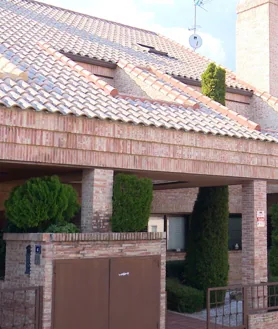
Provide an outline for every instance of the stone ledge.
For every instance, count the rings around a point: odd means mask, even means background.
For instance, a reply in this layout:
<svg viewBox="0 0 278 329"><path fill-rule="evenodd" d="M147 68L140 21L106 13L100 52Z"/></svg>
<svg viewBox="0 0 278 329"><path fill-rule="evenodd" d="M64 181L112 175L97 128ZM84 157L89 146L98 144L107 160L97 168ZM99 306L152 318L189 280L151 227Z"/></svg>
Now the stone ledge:
<svg viewBox="0 0 278 329"><path fill-rule="evenodd" d="M166 238L166 234L158 232L154 233L153 232L147 233L144 232L140 233L137 232L133 233L75 233L71 234L65 233L12 233L4 233L4 240L9 241L29 241L52 242L60 242L89 241L127 241L150 240L162 240Z"/></svg>

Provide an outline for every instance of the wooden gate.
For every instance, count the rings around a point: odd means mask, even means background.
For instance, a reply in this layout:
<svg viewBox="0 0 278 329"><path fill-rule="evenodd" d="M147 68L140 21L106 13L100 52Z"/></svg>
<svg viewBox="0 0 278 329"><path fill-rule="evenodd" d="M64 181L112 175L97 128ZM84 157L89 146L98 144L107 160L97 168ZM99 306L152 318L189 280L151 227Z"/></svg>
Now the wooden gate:
<svg viewBox="0 0 278 329"><path fill-rule="evenodd" d="M54 268L53 301L53 329L143 329L155 329L159 328L160 316L160 256L153 256L151 257L132 257L104 259L60 260L56 260Z"/></svg>

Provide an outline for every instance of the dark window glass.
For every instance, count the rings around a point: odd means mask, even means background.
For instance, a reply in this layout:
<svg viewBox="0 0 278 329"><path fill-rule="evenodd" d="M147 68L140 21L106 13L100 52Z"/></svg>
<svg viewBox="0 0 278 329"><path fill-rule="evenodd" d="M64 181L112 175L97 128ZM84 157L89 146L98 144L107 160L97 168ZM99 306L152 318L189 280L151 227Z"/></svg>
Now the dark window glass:
<svg viewBox="0 0 278 329"><path fill-rule="evenodd" d="M229 220L229 235L228 246L229 250L234 250L236 249L236 245L238 245L240 250L242 247L242 218L240 214L238 215L230 215Z"/></svg>

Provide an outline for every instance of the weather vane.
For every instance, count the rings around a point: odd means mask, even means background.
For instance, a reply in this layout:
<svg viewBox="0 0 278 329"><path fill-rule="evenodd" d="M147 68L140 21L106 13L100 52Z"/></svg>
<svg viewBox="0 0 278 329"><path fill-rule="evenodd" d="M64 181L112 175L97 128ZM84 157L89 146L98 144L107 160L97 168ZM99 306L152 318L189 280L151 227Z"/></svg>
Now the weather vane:
<svg viewBox="0 0 278 329"><path fill-rule="evenodd" d="M189 41L190 45L194 50L194 51L202 46L202 39L197 33L197 28L201 28L199 27L201 26L197 25L197 7L199 7L205 10L206 10L204 6L207 3L211 1L212 0L193 0L194 4L194 26L191 28L189 28L190 31L194 31L193 35L190 36Z"/></svg>

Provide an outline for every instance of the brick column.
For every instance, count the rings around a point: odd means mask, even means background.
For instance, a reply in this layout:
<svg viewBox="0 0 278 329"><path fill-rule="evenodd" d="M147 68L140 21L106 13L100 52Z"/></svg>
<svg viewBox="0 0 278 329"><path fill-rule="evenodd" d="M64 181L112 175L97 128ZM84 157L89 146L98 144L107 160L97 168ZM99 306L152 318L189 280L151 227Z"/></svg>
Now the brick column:
<svg viewBox="0 0 278 329"><path fill-rule="evenodd" d="M267 281L267 183L264 181L252 181L243 184L242 193L242 278L243 284L247 284L258 283ZM264 211L265 217L265 224L262 228L257 225L257 211Z"/></svg>
<svg viewBox="0 0 278 329"><path fill-rule="evenodd" d="M110 231L110 222L112 214L112 205L113 183L113 170L99 169L93 169L91 170L83 170L82 185L82 199L81 220L81 224L82 232L106 232Z"/></svg>

